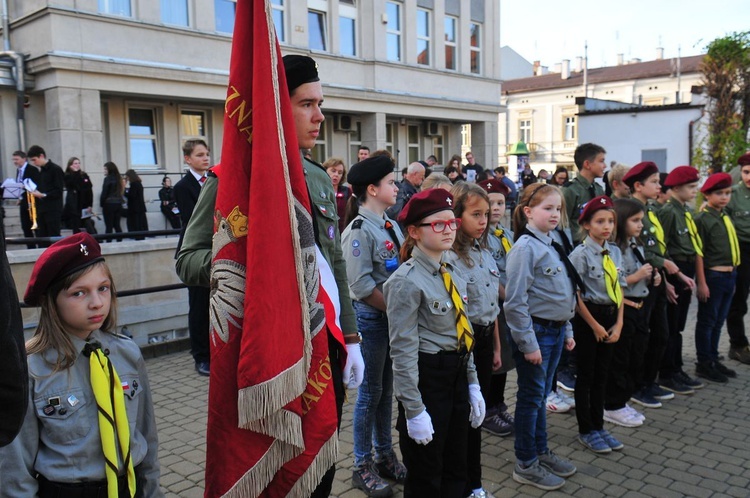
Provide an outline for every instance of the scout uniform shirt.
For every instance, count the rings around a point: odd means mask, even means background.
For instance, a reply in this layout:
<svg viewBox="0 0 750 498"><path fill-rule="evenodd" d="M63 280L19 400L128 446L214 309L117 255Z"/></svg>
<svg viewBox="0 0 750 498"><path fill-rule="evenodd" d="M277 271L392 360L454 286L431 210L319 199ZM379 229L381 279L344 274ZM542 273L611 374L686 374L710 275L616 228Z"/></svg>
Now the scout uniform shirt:
<svg viewBox="0 0 750 498"><path fill-rule="evenodd" d="M698 231L704 242L704 269L707 270L714 267L721 266L733 266L732 256L728 233L722 217L728 215L709 206L708 205L705 209L696 215L695 220Z"/></svg>
<svg viewBox="0 0 750 498"><path fill-rule="evenodd" d="M696 252L693 245L685 218L685 213L690 210L688 206L671 197L657 213L665 234L665 239L670 257L673 261L692 262L695 260Z"/></svg>
<svg viewBox="0 0 750 498"><path fill-rule="evenodd" d="M603 247L587 236L582 243L573 250L569 257L571 262L578 272L582 279L587 290L582 296L583 301L601 305L615 305L607 292L602 252L607 250L618 271L618 279L622 288L626 285L621 271L622 263L622 255L618 246L605 241Z"/></svg>
<svg viewBox="0 0 750 498"><path fill-rule="evenodd" d="M567 187L561 188L565 203L565 207L572 236L575 243L580 243L578 219L586 204L594 198L605 194L603 188L595 181L591 183L579 173L570 183Z"/></svg>
<svg viewBox="0 0 750 498"><path fill-rule="evenodd" d="M500 282L500 273L490 251L480 247L477 241L468 253L473 263L471 266L454 251L446 251L445 260L455 267L459 276L467 283L468 302L466 306L466 313L469 320L472 324L487 326L494 322L499 312L498 303L498 294Z"/></svg>
<svg viewBox="0 0 750 498"><path fill-rule="evenodd" d="M37 472L52 482L69 483L106 480L104 458L98 420L98 409L91 385L89 359L82 354L86 341L70 335L73 345L79 352L76 361L69 369L53 372L57 352L52 350L28 356L29 376L29 405L21 432L10 445L0 450L2 465L0 496L11 498L36 496L38 491ZM143 488L143 497L160 497L157 429L145 364L138 346L127 337L94 331L89 339L100 342L104 351L109 350L109 358L121 381L130 430L130 450L137 481Z"/></svg>
<svg viewBox="0 0 750 498"><path fill-rule="evenodd" d="M361 300L371 295L376 288L382 292L384 283L399 266L399 260L398 247L403 244L404 237L397 223L386 216L379 216L365 207L360 205L358 216L345 229L342 235L342 249L345 260L351 298L355 300ZM393 231L398 239L394 241L385 224L390 222Z"/></svg>
<svg viewBox="0 0 750 498"><path fill-rule="evenodd" d="M635 254L635 250L639 252L641 256L645 259L642 246L636 244L636 238L631 238L629 242L629 246L622 251L622 263L621 272L624 278L635 273L643 266ZM649 294L649 286L651 282L651 278L647 278L630 285L626 283L621 282L623 294L626 298L633 299L645 299Z"/></svg>
<svg viewBox="0 0 750 498"><path fill-rule="evenodd" d="M648 216L648 212L652 212L657 213L650 201L645 205L638 199L632 196L632 200L638 202L644 207L643 228L640 237L644 250L646 261L658 269L663 269L664 261L669 258L666 254L666 248L661 246L656 237L656 230Z"/></svg>
<svg viewBox="0 0 750 498"><path fill-rule="evenodd" d="M508 256L506 269L508 281L504 309L509 330L520 351L524 353L530 353L539 349L532 322L532 316L550 321L568 321L575 315L576 296L572 282L558 254L552 246L552 238L528 225L527 230L534 234L537 238L527 235L521 236L514 245ZM572 328L569 323L565 332L566 338L573 338Z"/></svg>
<svg viewBox="0 0 750 498"><path fill-rule="evenodd" d="M413 418L425 410L419 389L418 353L436 354L442 351L457 351L459 347L454 306L440 272L440 264L423 253L418 247L414 247L411 259L402 264L384 284L384 294L387 307L395 395L405 408L407 418ZM460 294L466 297L466 283L449 263L447 267ZM468 356L467 375L469 385L478 382L472 354Z"/></svg>
<svg viewBox="0 0 750 498"><path fill-rule="evenodd" d="M743 181L733 186L731 198L725 210L731 217L740 243L750 244L750 190Z"/></svg>
<svg viewBox="0 0 750 498"><path fill-rule="evenodd" d="M505 287L507 283L506 268L506 261L507 255L500 239L494 233L495 229L490 228L487 240L489 249L496 263L497 268L500 274L500 285ZM514 235L512 231L506 228L502 224L498 224L497 229L503 230L505 235L512 244L514 239Z"/></svg>

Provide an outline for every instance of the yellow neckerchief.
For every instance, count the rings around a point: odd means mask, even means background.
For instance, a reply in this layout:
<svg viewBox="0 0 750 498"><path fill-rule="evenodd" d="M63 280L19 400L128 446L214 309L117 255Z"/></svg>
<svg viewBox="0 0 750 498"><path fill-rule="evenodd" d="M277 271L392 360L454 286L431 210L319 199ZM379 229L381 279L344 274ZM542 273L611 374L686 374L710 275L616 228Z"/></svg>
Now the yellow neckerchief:
<svg viewBox="0 0 750 498"><path fill-rule="evenodd" d="M465 346L466 350L471 352L473 348L474 339L472 330L470 325L463 305L463 301L459 292L452 279L451 275L447 270L444 262L440 269L445 287L449 293L455 309L457 334L459 346Z"/></svg>

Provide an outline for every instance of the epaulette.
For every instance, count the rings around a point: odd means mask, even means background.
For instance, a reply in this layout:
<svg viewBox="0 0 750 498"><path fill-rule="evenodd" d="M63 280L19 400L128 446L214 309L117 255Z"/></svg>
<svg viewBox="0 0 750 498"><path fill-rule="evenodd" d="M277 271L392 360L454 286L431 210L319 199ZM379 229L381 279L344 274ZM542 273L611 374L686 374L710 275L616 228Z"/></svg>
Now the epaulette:
<svg viewBox="0 0 750 498"><path fill-rule="evenodd" d="M218 178L218 176L214 171L210 170L209 170L207 174L208 177L214 178Z"/></svg>
<svg viewBox="0 0 750 498"><path fill-rule="evenodd" d="M357 219L353 221L352 225L352 229L361 229L361 227L363 223L364 220L362 219Z"/></svg>
<svg viewBox="0 0 750 498"><path fill-rule="evenodd" d="M115 333L112 333L113 336L118 338L132 341L133 339L130 337L126 335L119 333Z"/></svg>

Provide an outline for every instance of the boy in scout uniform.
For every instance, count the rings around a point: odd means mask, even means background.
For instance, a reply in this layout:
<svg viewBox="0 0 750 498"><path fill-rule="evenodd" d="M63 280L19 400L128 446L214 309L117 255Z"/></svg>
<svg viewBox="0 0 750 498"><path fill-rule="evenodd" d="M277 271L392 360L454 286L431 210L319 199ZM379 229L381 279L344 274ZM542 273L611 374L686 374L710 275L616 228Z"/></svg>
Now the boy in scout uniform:
<svg viewBox="0 0 750 498"><path fill-rule="evenodd" d="M592 143L587 143L578 146L574 152L574 161L580 173L568 185L562 189L567 216L574 244L581 243L582 237L579 231L578 219L586 204L594 198L604 194L604 190L595 180L603 177L606 166L605 157L606 152L604 148Z"/></svg>

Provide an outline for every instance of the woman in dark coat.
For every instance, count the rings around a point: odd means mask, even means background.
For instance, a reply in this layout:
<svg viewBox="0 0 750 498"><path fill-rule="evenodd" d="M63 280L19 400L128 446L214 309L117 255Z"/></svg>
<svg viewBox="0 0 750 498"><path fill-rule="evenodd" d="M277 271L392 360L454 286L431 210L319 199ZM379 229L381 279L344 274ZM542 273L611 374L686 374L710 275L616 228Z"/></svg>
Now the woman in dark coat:
<svg viewBox="0 0 750 498"><path fill-rule="evenodd" d="M160 209L163 214L170 223L173 229L177 229L181 228L181 223L178 209L177 209L175 196L170 177L164 175L162 182L162 189L160 189L158 193L160 201Z"/></svg>
<svg viewBox="0 0 750 498"><path fill-rule="evenodd" d="M81 168L81 163L79 158L75 157L71 157L68 161L64 180L67 193L62 218L65 227L76 233L80 232L84 227L87 232L92 233L91 229L94 225L91 221L93 201L93 191L91 181L89 177ZM87 216L83 219L83 209L87 210ZM94 229L93 233L97 233Z"/></svg>
<svg viewBox="0 0 750 498"><path fill-rule="evenodd" d="M100 201L100 205L103 210L104 219L106 228L105 233L121 233L120 218L122 214L123 193L124 191L123 180L115 163L110 161L104 164L105 174ZM122 238L118 238L117 241L122 241Z"/></svg>
<svg viewBox="0 0 750 498"><path fill-rule="evenodd" d="M127 216L127 228L129 232L144 231L148 231L148 226L142 181L138 175L134 170L131 169L126 171L125 176L129 182L129 186L125 192L125 197L128 205ZM133 240L142 240L146 237L140 236Z"/></svg>

